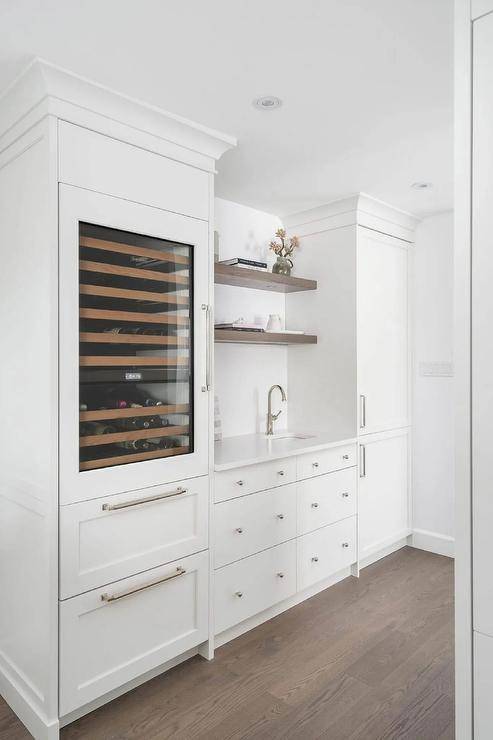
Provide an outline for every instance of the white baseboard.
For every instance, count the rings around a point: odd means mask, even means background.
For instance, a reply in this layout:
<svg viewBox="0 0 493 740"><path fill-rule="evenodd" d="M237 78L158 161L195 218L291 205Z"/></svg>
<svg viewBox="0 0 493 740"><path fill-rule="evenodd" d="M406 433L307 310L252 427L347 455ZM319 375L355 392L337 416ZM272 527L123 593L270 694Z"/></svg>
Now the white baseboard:
<svg viewBox="0 0 493 740"><path fill-rule="evenodd" d="M58 740L59 736L59 725L58 720L48 720L42 716L26 697L22 691L16 687L13 681L0 669L0 694L19 719L36 740Z"/></svg>
<svg viewBox="0 0 493 740"><path fill-rule="evenodd" d="M405 530L398 532L390 538L381 541L367 548L360 550L359 568L362 569L368 566L394 552L410 544L410 540L411 530Z"/></svg>
<svg viewBox="0 0 493 740"><path fill-rule="evenodd" d="M419 529L413 529L410 546L452 558L455 556L455 538L435 532Z"/></svg>

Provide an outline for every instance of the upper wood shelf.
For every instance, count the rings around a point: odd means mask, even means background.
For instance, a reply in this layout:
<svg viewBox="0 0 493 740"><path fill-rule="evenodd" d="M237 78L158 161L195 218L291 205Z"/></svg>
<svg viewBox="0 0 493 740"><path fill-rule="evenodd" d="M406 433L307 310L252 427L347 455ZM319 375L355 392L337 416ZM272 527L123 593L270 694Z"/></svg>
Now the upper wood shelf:
<svg viewBox="0 0 493 740"><path fill-rule="evenodd" d="M215 329L215 342L220 343L237 343L260 344L292 345L313 344L317 344L317 338L315 335L265 332L229 330L219 329Z"/></svg>
<svg viewBox="0 0 493 740"><path fill-rule="evenodd" d="M313 280L289 276L280 275L265 271L220 264L215 262L215 283L255 289L287 293L317 289L317 281Z"/></svg>

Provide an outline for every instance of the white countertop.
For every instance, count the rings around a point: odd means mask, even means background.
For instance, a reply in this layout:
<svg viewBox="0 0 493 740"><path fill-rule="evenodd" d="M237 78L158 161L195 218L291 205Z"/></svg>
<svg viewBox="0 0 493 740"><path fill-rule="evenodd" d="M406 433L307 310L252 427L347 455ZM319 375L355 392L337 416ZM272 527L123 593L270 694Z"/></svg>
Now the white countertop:
<svg viewBox="0 0 493 740"><path fill-rule="evenodd" d="M356 438L342 438L332 433L311 435L305 439L288 438L282 439L272 439L263 434L242 435L224 438L214 444L215 463L214 467L215 471L222 471L299 454L318 451L344 444L356 443Z"/></svg>

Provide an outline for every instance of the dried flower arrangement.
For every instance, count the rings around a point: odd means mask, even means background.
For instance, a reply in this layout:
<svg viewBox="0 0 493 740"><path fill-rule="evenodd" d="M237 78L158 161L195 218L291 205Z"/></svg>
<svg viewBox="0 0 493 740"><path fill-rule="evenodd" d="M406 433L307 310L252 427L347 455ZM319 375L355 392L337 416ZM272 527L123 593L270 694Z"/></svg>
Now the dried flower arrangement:
<svg viewBox="0 0 493 740"><path fill-rule="evenodd" d="M277 256L277 261L271 270L275 273L289 275L293 266L291 256L296 248L299 247L299 239L297 236L287 237L285 229L279 228L275 235L279 241L273 240L270 243L270 248Z"/></svg>

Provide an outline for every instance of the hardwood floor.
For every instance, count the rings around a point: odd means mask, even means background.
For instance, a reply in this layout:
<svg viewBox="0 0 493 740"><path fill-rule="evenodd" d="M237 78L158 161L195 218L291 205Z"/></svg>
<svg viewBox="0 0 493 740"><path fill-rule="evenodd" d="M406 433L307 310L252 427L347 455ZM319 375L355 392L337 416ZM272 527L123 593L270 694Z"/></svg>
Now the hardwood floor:
<svg viewBox="0 0 493 740"><path fill-rule="evenodd" d="M454 737L453 636L453 561L408 547L363 570L359 580L350 578L220 648L211 663L197 657L125 695L62 730L62 740L182 740L193 738L216 740L251 738L257 740L349 740L450 740ZM30 737L3 702L0 706L0 740L23 740Z"/></svg>

